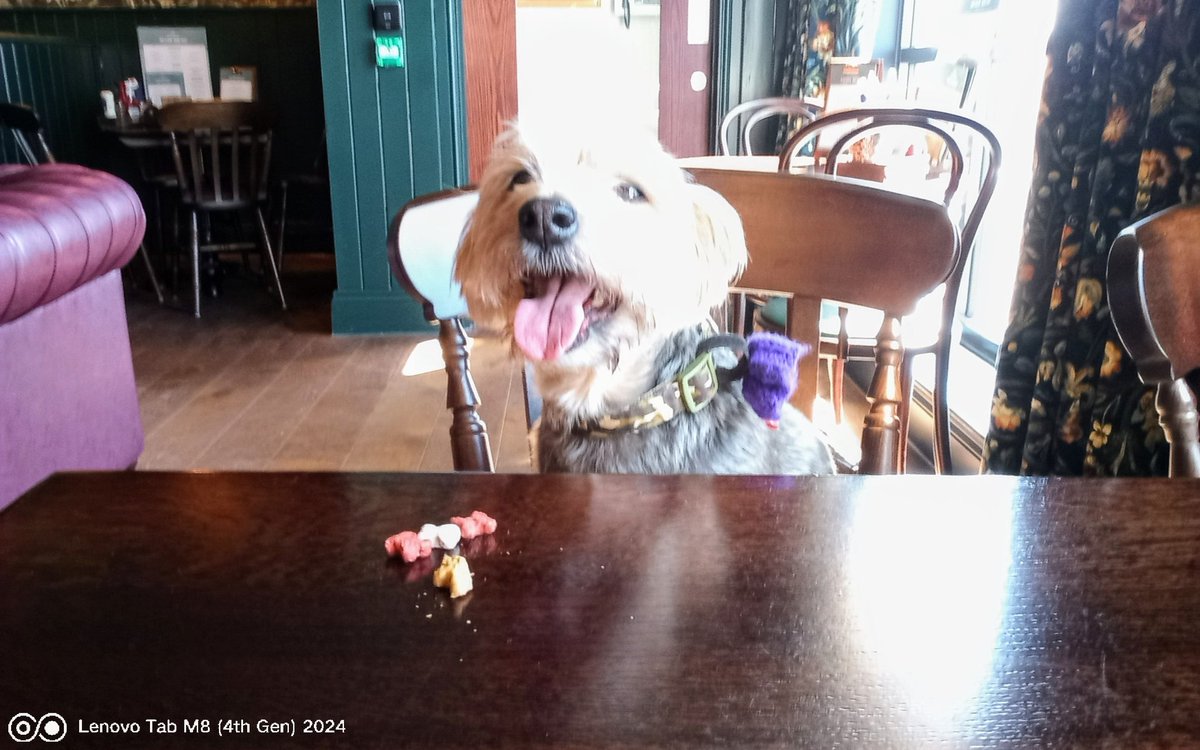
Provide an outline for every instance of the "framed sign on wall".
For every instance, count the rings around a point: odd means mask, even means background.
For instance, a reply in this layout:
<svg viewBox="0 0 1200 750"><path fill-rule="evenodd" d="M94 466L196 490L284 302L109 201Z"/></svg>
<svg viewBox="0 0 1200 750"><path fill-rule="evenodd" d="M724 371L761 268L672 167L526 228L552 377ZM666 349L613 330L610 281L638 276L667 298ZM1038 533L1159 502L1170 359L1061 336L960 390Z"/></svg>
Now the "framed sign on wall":
<svg viewBox="0 0 1200 750"><path fill-rule="evenodd" d="M206 29L202 27L173 27L139 26L137 32L146 98L157 107L162 107L163 97L175 97L203 100L212 99L213 93L208 51Z"/></svg>

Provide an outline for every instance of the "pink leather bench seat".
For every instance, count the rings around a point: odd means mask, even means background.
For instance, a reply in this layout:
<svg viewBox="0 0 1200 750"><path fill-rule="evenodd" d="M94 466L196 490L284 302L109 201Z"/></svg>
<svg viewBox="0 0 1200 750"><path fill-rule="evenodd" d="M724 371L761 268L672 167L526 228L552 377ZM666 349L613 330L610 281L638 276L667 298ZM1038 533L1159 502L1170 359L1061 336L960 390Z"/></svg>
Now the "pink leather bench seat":
<svg viewBox="0 0 1200 750"><path fill-rule="evenodd" d="M145 231L144 211L133 189L114 176L75 165L57 164L31 167L0 165L0 509L53 471L73 469L120 469L135 464L143 445L119 269L133 257Z"/></svg>

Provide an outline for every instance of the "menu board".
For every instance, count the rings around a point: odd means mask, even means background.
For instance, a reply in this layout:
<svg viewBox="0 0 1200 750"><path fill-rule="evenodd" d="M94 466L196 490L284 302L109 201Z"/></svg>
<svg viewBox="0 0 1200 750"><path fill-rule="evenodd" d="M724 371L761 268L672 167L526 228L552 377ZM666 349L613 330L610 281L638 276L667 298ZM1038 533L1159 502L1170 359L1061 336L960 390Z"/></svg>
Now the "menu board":
<svg viewBox="0 0 1200 750"><path fill-rule="evenodd" d="M202 27L150 27L138 26L137 31L146 97L154 106L161 107L164 96L204 100L213 99L212 82L207 45L206 29Z"/></svg>

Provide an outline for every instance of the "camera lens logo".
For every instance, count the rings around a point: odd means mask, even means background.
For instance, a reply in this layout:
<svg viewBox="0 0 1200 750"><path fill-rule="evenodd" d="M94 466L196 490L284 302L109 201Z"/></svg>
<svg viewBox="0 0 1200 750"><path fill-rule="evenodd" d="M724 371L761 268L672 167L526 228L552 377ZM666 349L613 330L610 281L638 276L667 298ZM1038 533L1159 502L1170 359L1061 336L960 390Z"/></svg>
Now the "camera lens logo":
<svg viewBox="0 0 1200 750"><path fill-rule="evenodd" d="M21 743L30 742L35 739L40 739L46 742L58 742L66 736L67 726L65 719L59 714L51 712L46 714L39 718L27 713L19 713L12 717L8 725L8 733L13 740Z"/></svg>

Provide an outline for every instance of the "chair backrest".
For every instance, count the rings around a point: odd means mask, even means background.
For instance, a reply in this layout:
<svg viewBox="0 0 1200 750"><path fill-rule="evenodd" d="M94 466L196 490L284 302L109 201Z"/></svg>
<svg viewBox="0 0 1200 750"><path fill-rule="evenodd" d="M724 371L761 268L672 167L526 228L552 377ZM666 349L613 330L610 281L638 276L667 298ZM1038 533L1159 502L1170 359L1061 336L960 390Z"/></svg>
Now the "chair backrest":
<svg viewBox="0 0 1200 750"><path fill-rule="evenodd" d="M470 189L453 189L419 197L406 204L393 219L388 236L389 257L395 277L422 306L426 319L438 325L440 343L448 377L447 404L453 415L450 432L453 465L456 471L495 471L486 425L479 415L480 397L470 370L466 335L462 320L467 313L467 305L453 276L453 265L464 230L478 200L477 192Z"/></svg>
<svg viewBox="0 0 1200 750"><path fill-rule="evenodd" d="M836 174L841 165L838 157L857 141L881 129L898 127L917 128L941 138L950 161L947 186L943 194L943 204L950 206L967 175L978 178L971 183L977 185L960 226L961 251L954 268L946 280L946 294L943 301L942 332L949 331L957 307L959 291L968 259L984 214L994 192L1001 163L1002 150L998 139L989 127L962 113L924 108L862 108L828 113L800 128L789 140L780 154L780 171L789 171L794 158L811 142L832 130L838 135L830 146L824 169L827 174ZM949 347L949 337L943 334L944 346Z"/></svg>
<svg viewBox="0 0 1200 750"><path fill-rule="evenodd" d="M740 142L743 155L753 155L751 135L754 127L759 123L771 117L782 115L797 118L807 122L814 120L819 115L820 107L801 99L782 97L770 97L743 102L731 109L724 117L719 129L719 142L722 155L732 155L729 134L739 117L746 117L740 128L741 135Z"/></svg>
<svg viewBox="0 0 1200 750"><path fill-rule="evenodd" d="M55 159L46 141L41 123L35 111L28 105L3 101L0 105L0 125L11 133L18 148L29 164L55 163Z"/></svg>
<svg viewBox="0 0 1200 750"><path fill-rule="evenodd" d="M186 102L170 104L161 109L157 115L159 126L170 135L174 163L184 203L202 205L209 208L238 207L266 201L268 192L272 137L269 115L257 104L250 102Z"/></svg>
<svg viewBox="0 0 1200 750"><path fill-rule="evenodd" d="M1195 395L1187 380L1200 376L1200 267L1195 258L1200 241L1200 204L1168 208L1127 227L1113 242L1108 261L1107 289L1112 320L1122 343L1130 354L1144 383L1157 386L1156 406L1170 446L1170 475L1175 476L1200 477L1200 442Z"/></svg>
<svg viewBox="0 0 1200 750"><path fill-rule="evenodd" d="M819 175L794 175L692 168L696 181L720 193L738 211L744 224L750 263L736 285L741 288L789 294L789 336L810 343L817 352L819 307L822 299L880 309L886 314L878 336L876 371L867 395L872 404L864 423L862 473L892 473L898 470L902 346L899 339L901 317L912 311L919 299L941 284L954 269L959 251L958 235L946 207L936 202L904 194L874 184ZM817 373L815 355L801 361L801 378L815 384Z"/></svg>

